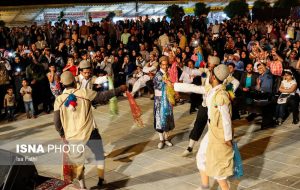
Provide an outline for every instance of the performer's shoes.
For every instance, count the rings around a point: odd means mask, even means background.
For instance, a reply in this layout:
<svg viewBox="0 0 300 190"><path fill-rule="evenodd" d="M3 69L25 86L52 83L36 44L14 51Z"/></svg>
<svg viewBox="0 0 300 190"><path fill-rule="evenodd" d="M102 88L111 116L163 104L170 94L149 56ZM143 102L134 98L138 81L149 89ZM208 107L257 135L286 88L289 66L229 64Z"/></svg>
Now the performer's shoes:
<svg viewBox="0 0 300 190"><path fill-rule="evenodd" d="M158 149L162 149L164 147L165 143L165 141L160 141L158 144Z"/></svg>
<svg viewBox="0 0 300 190"><path fill-rule="evenodd" d="M192 151L190 151L186 149L182 154L182 157L186 157L192 154Z"/></svg>
<svg viewBox="0 0 300 190"><path fill-rule="evenodd" d="M165 144L170 147L174 145L168 140L167 141L166 139Z"/></svg>

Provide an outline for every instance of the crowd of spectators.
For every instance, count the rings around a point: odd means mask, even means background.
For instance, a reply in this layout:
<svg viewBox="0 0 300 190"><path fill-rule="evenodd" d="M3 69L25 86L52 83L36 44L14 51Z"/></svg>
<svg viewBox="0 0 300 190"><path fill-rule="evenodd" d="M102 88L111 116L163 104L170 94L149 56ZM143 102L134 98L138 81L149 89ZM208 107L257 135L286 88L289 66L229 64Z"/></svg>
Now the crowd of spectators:
<svg viewBox="0 0 300 190"><path fill-rule="evenodd" d="M297 91L300 78L298 72L300 68L300 22L290 19L267 21L251 21L246 18L236 18L224 21L220 23L207 24L205 17L185 16L182 21L173 21L167 22L166 17L155 20L146 16L131 20L125 19L115 23L108 19L104 19L100 22L71 21L59 23L46 23L39 26L35 23L30 26L6 28L0 28L0 47L1 51L0 74L0 99L5 101L0 108L2 114L4 109L12 121L14 112L22 112L26 109L28 118L37 116L40 112L39 105L43 104L43 111L49 113L52 108L52 103L56 96L62 93L63 88L60 83L60 73L69 70L79 79L88 74L87 80L92 76L112 76L116 87L122 84L129 85L133 95L140 96L147 91L153 99L153 84L152 80L158 68L157 60L163 55L168 56L171 72L176 72L177 77L171 80L175 82L194 83L201 84L201 77L205 77L199 72L199 68L208 67L209 56L218 56L221 60L221 64L227 65L230 70L232 76L240 82L233 105L233 119L238 119L240 114L250 107L260 106L257 102L266 101L277 107L272 115L280 125L287 116L289 111L293 111L293 123L299 123L298 111L299 99ZM95 90L103 89L100 83L94 83L91 88ZM91 66L85 73L84 68L79 65L83 62ZM190 112L195 112L198 106L192 106ZM250 121L256 113L254 113L247 117ZM274 100L274 95L278 95L279 99Z"/></svg>

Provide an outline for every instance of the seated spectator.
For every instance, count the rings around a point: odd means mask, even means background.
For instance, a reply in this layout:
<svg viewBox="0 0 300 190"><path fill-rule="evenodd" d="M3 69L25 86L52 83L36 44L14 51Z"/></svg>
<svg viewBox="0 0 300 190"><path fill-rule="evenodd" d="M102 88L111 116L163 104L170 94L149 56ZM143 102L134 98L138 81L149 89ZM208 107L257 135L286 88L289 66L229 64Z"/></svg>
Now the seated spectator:
<svg viewBox="0 0 300 190"><path fill-rule="evenodd" d="M284 70L284 75L283 80L279 89L281 93L281 94L278 99L276 109L276 116L277 124L280 126L286 117L289 109L292 111L293 115L293 124L298 124L299 122L299 97L297 93L296 95L297 83L295 79L294 79L292 71L288 69Z"/></svg>
<svg viewBox="0 0 300 190"><path fill-rule="evenodd" d="M131 93L133 96L137 92L142 88L146 86L146 82L153 79L154 76L157 70L158 66L158 62L156 60L156 56L155 58L153 54L150 54L150 59L148 63L146 63L146 64L143 68L144 75L141 77L134 83L133 88Z"/></svg>
<svg viewBox="0 0 300 190"><path fill-rule="evenodd" d="M132 77L129 78L127 82L127 86L133 86L136 81L141 77L143 76L143 74L142 67L138 66L136 70L134 72L132 76Z"/></svg>
<svg viewBox="0 0 300 190"><path fill-rule="evenodd" d="M244 71L244 63L240 60L240 56L239 53L235 53L233 56L233 60L235 64L235 70L240 71Z"/></svg>

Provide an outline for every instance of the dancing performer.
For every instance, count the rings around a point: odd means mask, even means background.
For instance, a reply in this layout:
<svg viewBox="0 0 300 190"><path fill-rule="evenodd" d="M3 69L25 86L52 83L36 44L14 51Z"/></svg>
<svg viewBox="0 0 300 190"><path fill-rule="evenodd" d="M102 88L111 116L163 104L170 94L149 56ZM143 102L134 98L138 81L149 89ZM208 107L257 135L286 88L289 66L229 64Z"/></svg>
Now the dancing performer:
<svg viewBox="0 0 300 190"><path fill-rule="evenodd" d="M200 138L203 131L207 123L207 119L208 119L207 115L206 98L205 93L203 96L203 100L202 104L198 107L198 110L196 120L194 124L194 126L190 133L189 138L189 144L187 148L182 154L183 157L190 156L193 152L193 148L195 144ZM206 80L209 78L211 70L220 63L220 59L218 57L214 56L209 56L208 61L208 67L206 68L199 68L200 73L201 77L202 85L206 84L207 85L209 84L209 80ZM192 84L193 88L197 88L197 86ZM188 86L186 89L188 92L190 89Z"/></svg>
<svg viewBox="0 0 300 190"><path fill-rule="evenodd" d="M168 57L164 56L159 59L160 65L160 69L156 74L153 80L154 86L154 95L155 93L154 100L154 127L155 129L158 133L160 141L158 144L158 148L161 149L166 145L168 146L172 146L174 145L170 142L169 135L169 131L173 130L175 126L174 121L173 110L172 106L169 101L167 97L166 99L167 93L167 85L170 85L170 82L168 78ZM161 108L165 108L167 110L165 110Z"/></svg>
<svg viewBox="0 0 300 190"><path fill-rule="evenodd" d="M209 189L209 176L214 177L218 182L222 190L228 190L229 188L226 178L233 175L233 153L232 142L231 142L233 134L231 122L231 104L229 95L223 82L226 80L229 75L229 71L226 65L221 64L215 67L211 72L209 79L210 85L203 86L199 86L193 90L200 94L206 94L206 101L208 116L208 131L202 141L197 156L197 165L200 172L202 184L201 189ZM184 86L179 83L175 83L174 87L176 91L180 91Z"/></svg>
<svg viewBox="0 0 300 190"><path fill-rule="evenodd" d="M103 92L97 92L84 88L77 89L75 79L70 71L66 71L61 76L61 81L65 88L62 94L56 98L54 106L54 124L61 137L66 139L69 144L80 144L87 145L95 155L99 180L97 185L98 187L102 186L104 178L104 160L102 140L92 114L91 103L92 101L99 102L107 101L111 98L122 92L126 91L127 87L123 85L115 89ZM74 152L76 153L69 154L70 160L72 167L72 179L78 179L81 188L85 188L84 177L84 153ZM80 161L75 160L74 158L80 159Z"/></svg>
<svg viewBox="0 0 300 190"><path fill-rule="evenodd" d="M203 94L203 100L202 104L198 107L198 111L195 123L193 128L190 133L189 138L189 144L187 148L182 154L183 157L190 156L193 152L193 148L195 144L200 138L207 123L208 118L207 113L206 98L206 94ZM209 85L209 81L210 73L216 66L220 64L220 60L218 57L214 56L209 56L208 59L208 67L206 68L199 68L200 74L201 72L202 81L202 85L206 86ZM183 83L181 85L180 92L186 92L199 93L194 89L198 89L199 86L193 84L189 84ZM223 83L225 85L232 84L232 91L235 92L239 85L239 81L233 77L229 75Z"/></svg>

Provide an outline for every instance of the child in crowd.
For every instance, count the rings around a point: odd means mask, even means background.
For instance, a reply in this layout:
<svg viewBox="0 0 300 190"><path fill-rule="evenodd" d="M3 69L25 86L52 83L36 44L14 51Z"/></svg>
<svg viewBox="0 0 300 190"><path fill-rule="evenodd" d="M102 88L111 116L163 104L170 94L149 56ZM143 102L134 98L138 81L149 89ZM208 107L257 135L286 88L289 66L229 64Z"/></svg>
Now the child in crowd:
<svg viewBox="0 0 300 190"><path fill-rule="evenodd" d="M22 82L22 88L20 90L21 95L23 96L24 106L26 111L27 117L27 118L31 118L33 116L35 119L36 117L33 105L32 96L32 89L29 85L28 87L28 83L26 79L23 79ZM30 115L30 111L32 112Z"/></svg>
<svg viewBox="0 0 300 190"><path fill-rule="evenodd" d="M15 120L15 114L14 116L15 112L16 102L15 96L13 92L13 88L12 87L8 87L7 92L7 93L4 98L4 108L5 108L8 115L7 114L8 118L8 121L12 121Z"/></svg>

